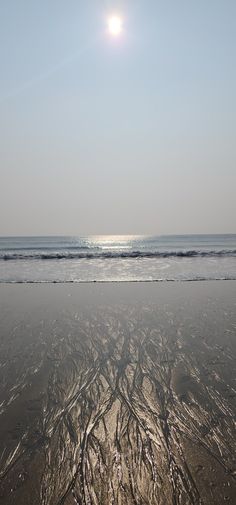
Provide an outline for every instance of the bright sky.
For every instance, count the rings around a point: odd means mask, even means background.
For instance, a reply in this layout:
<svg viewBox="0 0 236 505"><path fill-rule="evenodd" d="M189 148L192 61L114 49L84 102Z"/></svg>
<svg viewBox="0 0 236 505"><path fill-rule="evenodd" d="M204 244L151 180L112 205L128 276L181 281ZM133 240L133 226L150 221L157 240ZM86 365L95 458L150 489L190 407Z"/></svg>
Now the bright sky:
<svg viewBox="0 0 236 505"><path fill-rule="evenodd" d="M124 1L80 0L2 0L0 4L0 66L1 70L0 93L0 235L91 234L119 233L146 234L173 233L220 233L235 232L236 200L236 20L236 0L128 0ZM111 18L116 32L111 33Z"/></svg>

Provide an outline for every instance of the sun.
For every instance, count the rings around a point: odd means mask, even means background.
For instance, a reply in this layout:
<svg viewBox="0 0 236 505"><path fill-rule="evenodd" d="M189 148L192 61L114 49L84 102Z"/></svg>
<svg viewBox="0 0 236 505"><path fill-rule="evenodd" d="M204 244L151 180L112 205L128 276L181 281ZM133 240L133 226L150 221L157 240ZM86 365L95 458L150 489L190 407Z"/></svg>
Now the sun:
<svg viewBox="0 0 236 505"><path fill-rule="evenodd" d="M112 15L108 20L108 29L110 34L115 37L119 35L122 31L122 18L118 16Z"/></svg>

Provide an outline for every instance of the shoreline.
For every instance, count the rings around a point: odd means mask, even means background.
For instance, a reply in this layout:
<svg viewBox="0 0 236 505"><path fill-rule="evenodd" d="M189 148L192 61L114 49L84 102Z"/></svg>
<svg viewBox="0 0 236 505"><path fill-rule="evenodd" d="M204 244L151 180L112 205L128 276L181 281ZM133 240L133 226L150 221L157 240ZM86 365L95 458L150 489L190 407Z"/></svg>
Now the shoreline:
<svg viewBox="0 0 236 505"><path fill-rule="evenodd" d="M190 282L188 283L194 282L192 283L199 282L211 282L236 281L236 277L234 278L229 278L225 277L223 278L202 278L180 279L140 279L130 280L132 279L124 280L61 280L63 281L57 280L37 280L33 281L29 280L23 281L0 281L0 285L7 285L11 284L15 285L20 284L63 284L97 284L129 284L138 283L142 284L148 283L146 284L153 283L183 283Z"/></svg>

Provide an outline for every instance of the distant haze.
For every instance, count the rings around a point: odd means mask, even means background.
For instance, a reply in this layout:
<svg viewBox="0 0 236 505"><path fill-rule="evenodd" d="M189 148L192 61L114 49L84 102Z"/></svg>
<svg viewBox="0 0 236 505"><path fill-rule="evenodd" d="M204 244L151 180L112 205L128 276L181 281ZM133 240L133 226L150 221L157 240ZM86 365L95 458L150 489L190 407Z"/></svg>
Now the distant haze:
<svg viewBox="0 0 236 505"><path fill-rule="evenodd" d="M200 0L196 2L181 0L86 1L82 0L9 0L0 2L0 71L0 235L36 235L135 234L229 233L236 231L236 29L236 0ZM107 34L106 20L112 12L121 14L124 25L122 34L114 39Z"/></svg>

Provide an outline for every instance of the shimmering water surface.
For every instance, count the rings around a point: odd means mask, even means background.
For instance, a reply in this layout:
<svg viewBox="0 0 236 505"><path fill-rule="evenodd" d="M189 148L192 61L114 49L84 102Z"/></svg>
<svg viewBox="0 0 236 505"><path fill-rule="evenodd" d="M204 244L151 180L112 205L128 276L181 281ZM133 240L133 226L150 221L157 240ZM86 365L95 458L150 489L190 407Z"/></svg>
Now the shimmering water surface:
<svg viewBox="0 0 236 505"><path fill-rule="evenodd" d="M99 236L77 237L54 237L0 238L0 282L59 282L128 281L201 280L222 279L236 279L236 235L186 235L184 236L161 236L155 237L133 236Z"/></svg>

